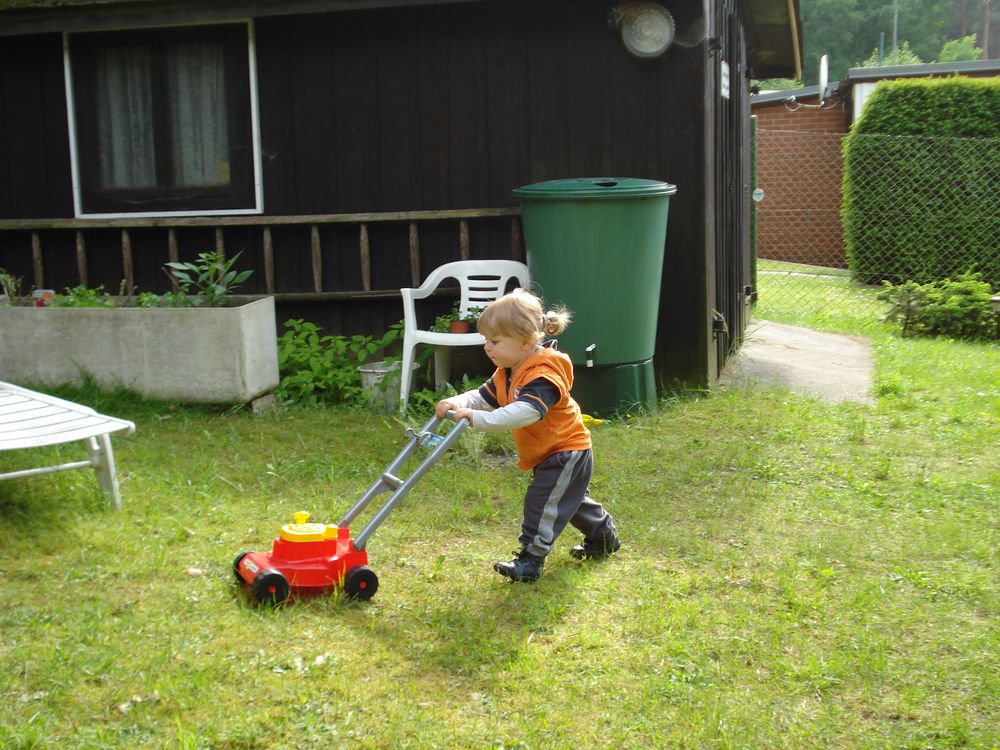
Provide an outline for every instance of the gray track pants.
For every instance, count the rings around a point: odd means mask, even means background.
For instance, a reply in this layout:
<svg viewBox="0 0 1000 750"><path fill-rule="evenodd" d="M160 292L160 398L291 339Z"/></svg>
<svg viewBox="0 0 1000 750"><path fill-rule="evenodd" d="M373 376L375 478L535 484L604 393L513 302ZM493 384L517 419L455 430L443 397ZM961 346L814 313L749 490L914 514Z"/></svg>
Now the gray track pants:
<svg viewBox="0 0 1000 750"><path fill-rule="evenodd" d="M593 451L589 450L559 452L547 458L534 468L532 481L525 494L520 544L528 553L543 558L550 552L556 539L568 522L583 533L587 539L600 539L612 536L615 530L613 519L600 504L588 497L589 485L593 467Z"/></svg>

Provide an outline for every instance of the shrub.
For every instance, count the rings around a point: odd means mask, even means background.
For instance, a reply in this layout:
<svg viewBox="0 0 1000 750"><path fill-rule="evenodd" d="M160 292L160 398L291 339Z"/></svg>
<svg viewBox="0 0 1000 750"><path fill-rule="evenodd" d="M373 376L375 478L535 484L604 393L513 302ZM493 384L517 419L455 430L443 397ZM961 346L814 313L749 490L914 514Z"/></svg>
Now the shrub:
<svg viewBox="0 0 1000 750"><path fill-rule="evenodd" d="M887 282L879 297L891 305L885 319L901 326L903 336L913 335L944 336L957 339L976 340L986 340L994 337L996 328L996 317L992 307L990 286L980 280L980 274L963 274L955 280L949 279L923 284L910 281L897 285Z"/></svg>
<svg viewBox="0 0 1000 750"><path fill-rule="evenodd" d="M970 268L981 273L988 284L1000 284L1000 224L995 217L1000 198L1000 121L995 117L1000 108L1000 79L953 79L886 81L879 84L844 143L843 224L848 261L857 278L866 283L913 281L922 284L956 276Z"/></svg>
<svg viewBox="0 0 1000 750"><path fill-rule="evenodd" d="M292 319L285 322L286 332L278 339L278 363L281 378L277 392L279 399L286 403L297 402L313 405L323 402L362 404L365 398L357 368L375 354L383 351L398 339L403 327L402 321L392 325L381 338L365 335L324 335L319 327L301 319Z"/></svg>

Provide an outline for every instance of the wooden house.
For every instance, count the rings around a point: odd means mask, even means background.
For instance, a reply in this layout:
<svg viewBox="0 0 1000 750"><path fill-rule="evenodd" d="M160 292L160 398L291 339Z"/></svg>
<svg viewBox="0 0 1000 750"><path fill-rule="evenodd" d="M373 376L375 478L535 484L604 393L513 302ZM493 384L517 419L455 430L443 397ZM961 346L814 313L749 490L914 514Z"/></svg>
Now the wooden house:
<svg viewBox="0 0 1000 750"><path fill-rule="evenodd" d="M461 257L523 257L518 206L511 189L545 179L605 175L659 179L679 188L671 201L657 338L657 371L662 383L712 384L743 332L749 288L749 79L798 75L801 66L798 0L660 0L236 0L0 0L0 266L40 289L88 285L165 292L164 263L215 247L255 271L243 292L276 296L280 318L305 317L333 332L378 332L402 317L398 288L417 284L433 267ZM650 30L628 24L651 7L672 26L649 32L662 48L652 52L624 44L623 29L641 38Z"/></svg>

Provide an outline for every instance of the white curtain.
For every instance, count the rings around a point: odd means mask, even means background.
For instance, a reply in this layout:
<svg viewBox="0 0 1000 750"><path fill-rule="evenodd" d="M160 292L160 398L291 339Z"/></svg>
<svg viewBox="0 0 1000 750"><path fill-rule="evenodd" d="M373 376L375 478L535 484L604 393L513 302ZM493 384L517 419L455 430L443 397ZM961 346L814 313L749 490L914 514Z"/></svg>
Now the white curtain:
<svg viewBox="0 0 1000 750"><path fill-rule="evenodd" d="M171 133L171 150L174 174L173 185L166 185L164 175L158 179L156 170L154 132L157 125L153 118L153 88L149 48L142 46L115 47L99 51L98 63L98 118L101 182L103 188L203 187L229 184L230 176L224 69L224 49L221 43L194 42L167 45L167 92L156 92L166 96Z"/></svg>
<svg viewBox="0 0 1000 750"><path fill-rule="evenodd" d="M134 188L156 186L156 179L149 51L146 47L110 47L99 52L97 72L97 99L101 184L104 188Z"/></svg>
<svg viewBox="0 0 1000 750"><path fill-rule="evenodd" d="M229 184L228 138L224 72L224 49L222 43L182 43L169 46L168 63L168 89L173 137L172 146L176 185L184 187L222 185Z"/></svg>

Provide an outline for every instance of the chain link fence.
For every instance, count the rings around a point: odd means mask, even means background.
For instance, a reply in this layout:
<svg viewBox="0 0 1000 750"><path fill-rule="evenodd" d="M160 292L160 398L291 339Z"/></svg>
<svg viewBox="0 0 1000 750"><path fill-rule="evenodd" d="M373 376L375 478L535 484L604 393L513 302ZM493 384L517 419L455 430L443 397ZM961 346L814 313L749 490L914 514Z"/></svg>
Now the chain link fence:
<svg viewBox="0 0 1000 750"><path fill-rule="evenodd" d="M972 263L997 290L1000 276L1000 140L985 139L932 138L864 135L865 170L854 172L856 189L877 197L855 205L853 231L866 242L856 253L855 274L849 269L842 218L843 154L844 134L759 129L757 145L757 184L764 196L757 204L756 283L758 294L756 317L815 328L829 327L830 311L836 311L839 322L847 315L861 332L881 324L886 305L878 299L879 279L926 281L964 273ZM953 165L946 190L940 187L941 163ZM921 165L927 165L928 184L920 184ZM909 173L901 177L896 165L906 162Z"/></svg>

